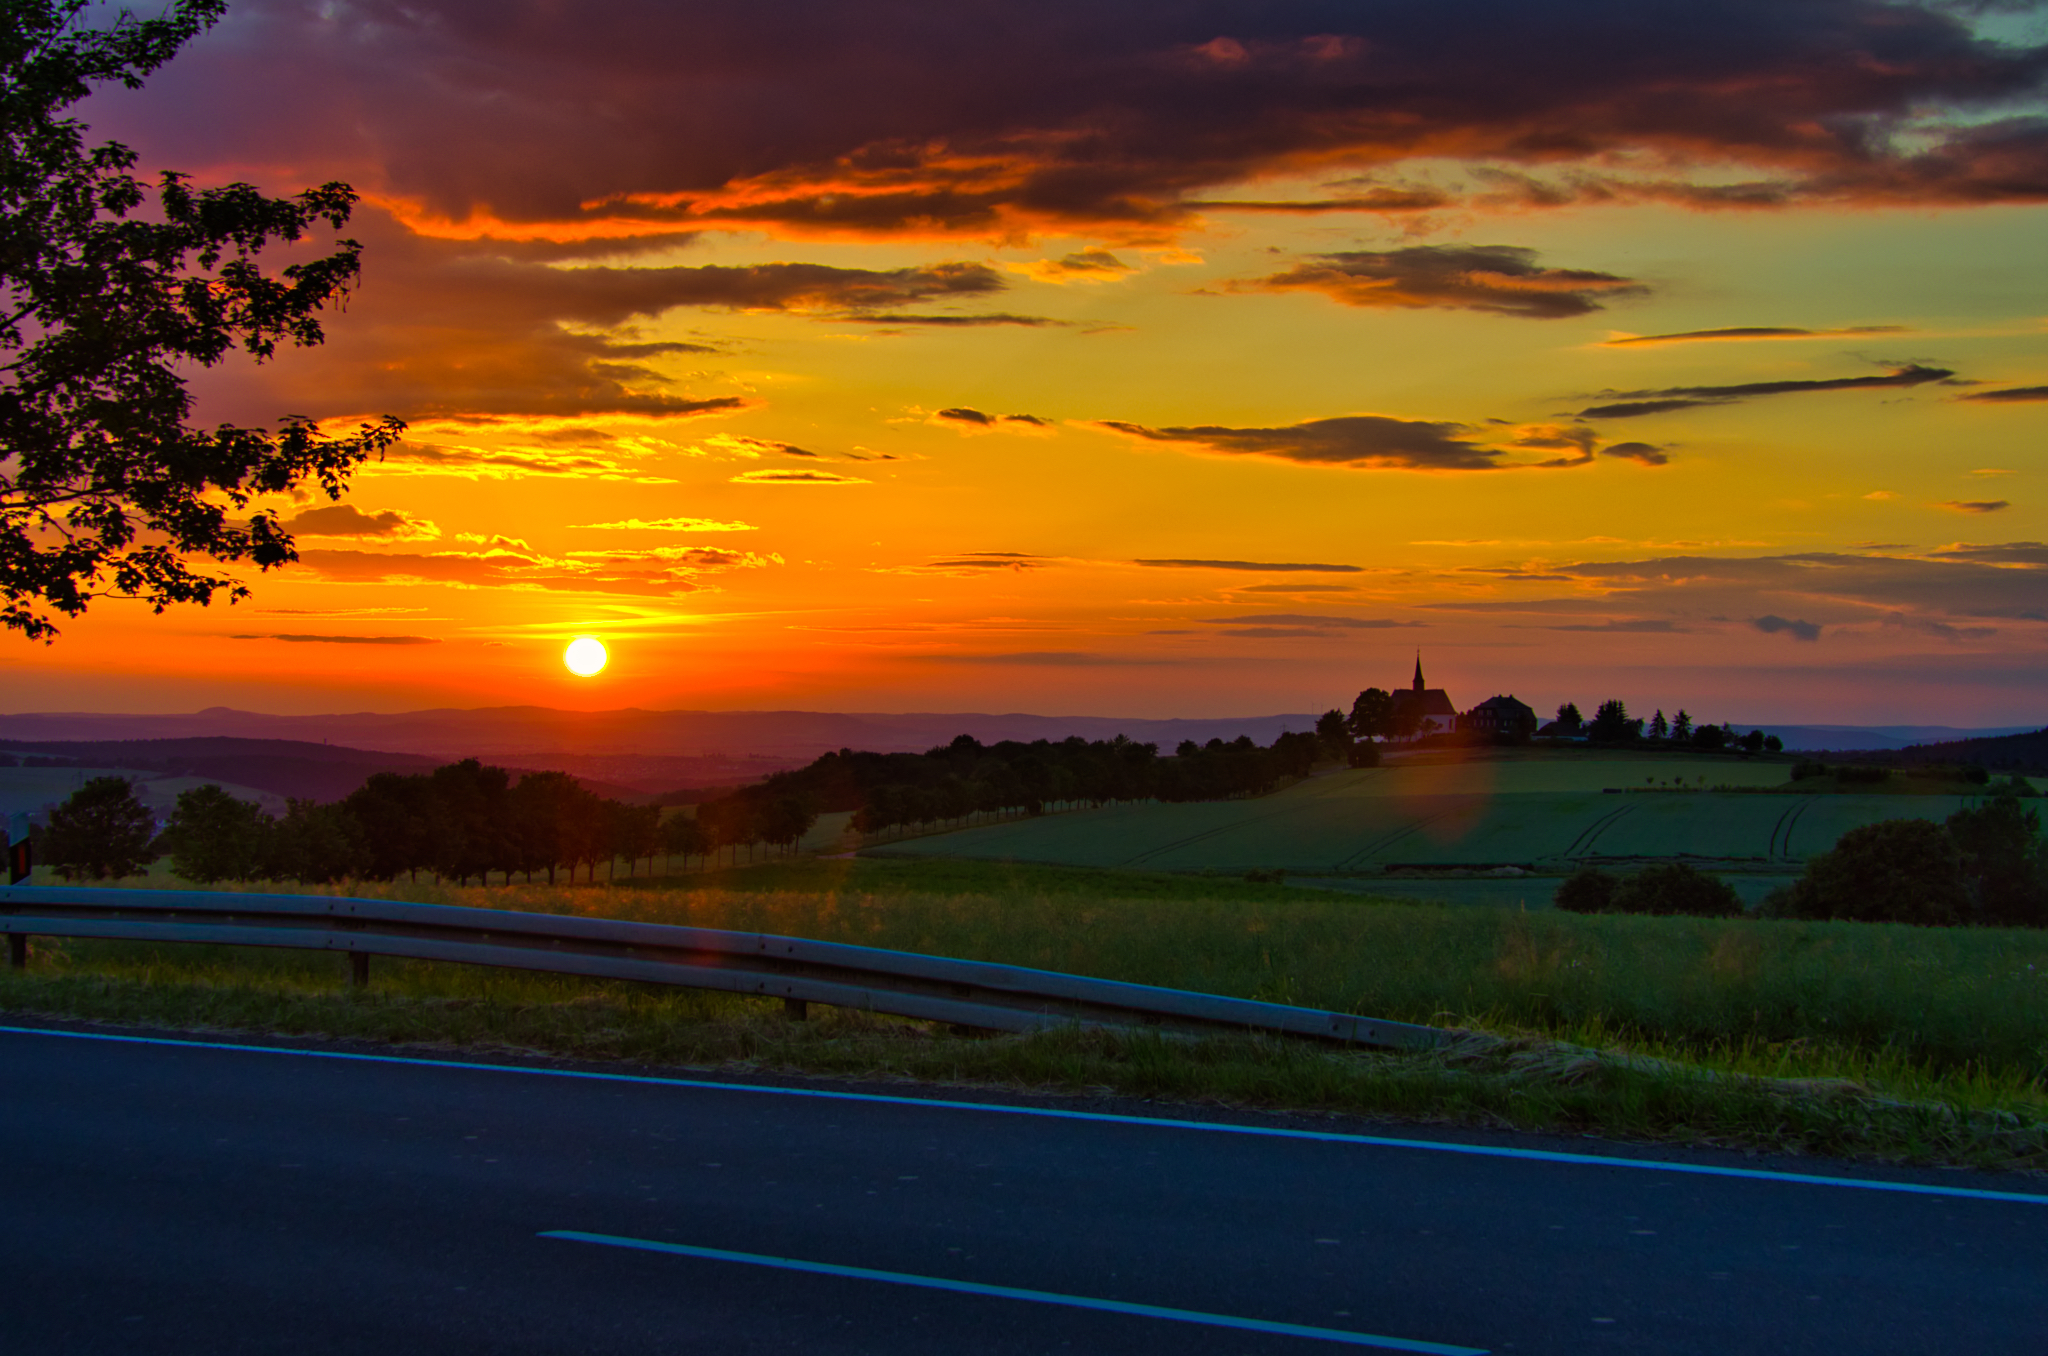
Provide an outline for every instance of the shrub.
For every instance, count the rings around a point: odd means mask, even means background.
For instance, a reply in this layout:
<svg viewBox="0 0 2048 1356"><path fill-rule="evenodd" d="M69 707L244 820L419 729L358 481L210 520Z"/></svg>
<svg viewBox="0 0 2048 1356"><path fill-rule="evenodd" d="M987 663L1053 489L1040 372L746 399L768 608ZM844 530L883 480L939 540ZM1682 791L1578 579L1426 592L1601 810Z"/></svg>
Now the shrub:
<svg viewBox="0 0 2048 1356"><path fill-rule="evenodd" d="M1682 862L1658 863L1621 880L1614 892L1611 911L1622 913L1716 917L1741 916L1744 911L1737 893L1724 881Z"/></svg>
<svg viewBox="0 0 2048 1356"><path fill-rule="evenodd" d="M1592 867L1582 867L1560 885L1553 900L1556 908L1572 912L1590 914L1611 912L1615 893L1620 881L1614 874Z"/></svg>
<svg viewBox="0 0 2048 1356"><path fill-rule="evenodd" d="M1351 744L1347 754L1348 765L1353 768L1372 768L1380 765L1381 755L1379 745L1368 738Z"/></svg>
<svg viewBox="0 0 2048 1356"><path fill-rule="evenodd" d="M1796 763L1791 771L1791 779L1795 781L1824 777L1829 774L1829 767L1823 762L1807 760Z"/></svg>
<svg viewBox="0 0 2048 1356"><path fill-rule="evenodd" d="M2044 860L2040 832L2040 812L2036 809L2022 810L2016 798L2000 795L1974 808L1961 809L1947 819L1945 829L1961 856L1961 871L1971 900L1973 921L2006 926L2048 926L2048 860Z"/></svg>
<svg viewBox="0 0 2048 1356"><path fill-rule="evenodd" d="M1890 780L1890 769L1876 766L1841 766L1834 770L1837 783L1841 785L1858 784L1879 784Z"/></svg>
<svg viewBox="0 0 2048 1356"><path fill-rule="evenodd" d="M1971 909L1959 852L1945 828L1923 819L1905 819L1870 824L1846 832L1832 850L1810 859L1804 873L1776 908L1788 917L1945 925L1961 922Z"/></svg>

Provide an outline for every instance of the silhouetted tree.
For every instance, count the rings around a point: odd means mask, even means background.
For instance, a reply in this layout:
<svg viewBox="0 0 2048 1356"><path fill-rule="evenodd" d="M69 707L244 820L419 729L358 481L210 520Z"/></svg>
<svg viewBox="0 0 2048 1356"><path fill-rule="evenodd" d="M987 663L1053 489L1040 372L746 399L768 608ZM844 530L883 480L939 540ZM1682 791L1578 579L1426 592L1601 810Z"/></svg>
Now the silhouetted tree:
<svg viewBox="0 0 2048 1356"><path fill-rule="evenodd" d="M698 820L690 814L679 813L666 820L662 826L662 846L665 853L671 856L679 855L683 857L687 868L690 856L707 856L711 849L711 844Z"/></svg>
<svg viewBox="0 0 2048 1356"><path fill-rule="evenodd" d="M170 851L174 873L197 884L254 879L263 864L266 831L271 822L258 805L235 798L217 784L208 784L180 793L163 838Z"/></svg>
<svg viewBox="0 0 2048 1356"><path fill-rule="evenodd" d="M357 826L361 853L357 875L367 879L392 880L402 874L416 880L419 869L431 867L436 859L440 812L433 787L427 776L383 772L373 774L344 800L342 804Z"/></svg>
<svg viewBox="0 0 2048 1356"><path fill-rule="evenodd" d="M1347 722L1354 737L1360 739L1386 738L1393 735L1394 702L1388 691L1376 688L1365 689L1355 700Z"/></svg>
<svg viewBox="0 0 2048 1356"><path fill-rule="evenodd" d="M1632 741L1640 737L1642 721L1629 718L1625 703L1617 698L1602 703L1587 730L1587 737L1596 743L1623 743Z"/></svg>
<svg viewBox="0 0 2048 1356"><path fill-rule="evenodd" d="M166 173L153 188L130 174L136 154L115 142L89 148L82 124L65 114L101 84L135 87L223 14L226 0L175 0L156 18L138 20L124 11L105 29L85 22L106 12L79 0L10 0L0 8L0 224L0 310L0 595L0 624L36 640L56 635L55 614L78 616L94 597L139 598L160 612L172 604L248 595L238 572L206 573L194 561L251 562L263 570L297 559L292 540L270 508L249 509L256 500L310 483L337 499L355 467L393 442L405 426L391 418L341 440L322 435L311 420L287 417L279 430L191 427L187 375L240 349L264 360L282 343L308 347L323 340L318 312L340 301L358 274L359 245L349 239L269 273L256 260L266 246L299 241L319 224L342 228L357 198L347 185L333 182L290 199L267 198L246 183L195 191L183 175Z"/></svg>
<svg viewBox="0 0 2048 1356"><path fill-rule="evenodd" d="M1777 910L1791 917L1943 925L1962 922L1971 908L1959 851L1946 828L1926 820L1905 819L1865 825L1846 832L1831 850L1809 859L1804 874L1778 899Z"/></svg>
<svg viewBox="0 0 2048 1356"><path fill-rule="evenodd" d="M51 811L37 847L39 858L66 880L117 878L145 869L151 859L150 845L155 833L153 815L135 796L128 780L118 776L99 776L87 780L61 805Z"/></svg>
<svg viewBox="0 0 2048 1356"><path fill-rule="evenodd" d="M263 834L260 875L273 880L292 880L307 884L323 884L343 880L357 874L364 855L360 838L361 830L351 814L341 804L323 805L306 799L290 798L285 816L270 823Z"/></svg>
<svg viewBox="0 0 2048 1356"><path fill-rule="evenodd" d="M1330 709L1319 718L1316 725L1316 735L1326 756L1347 761L1353 742L1346 715L1338 709Z"/></svg>

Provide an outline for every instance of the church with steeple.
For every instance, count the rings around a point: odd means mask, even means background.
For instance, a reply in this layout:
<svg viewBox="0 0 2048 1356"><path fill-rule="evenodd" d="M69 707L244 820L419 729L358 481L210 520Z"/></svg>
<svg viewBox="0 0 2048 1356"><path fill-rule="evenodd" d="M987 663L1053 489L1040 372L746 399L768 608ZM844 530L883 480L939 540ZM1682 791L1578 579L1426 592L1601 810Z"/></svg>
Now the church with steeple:
<svg viewBox="0 0 2048 1356"><path fill-rule="evenodd" d="M1412 685L1409 689L1396 689L1391 692L1395 728L1399 730L1413 729L1417 736L1453 732L1458 728L1458 710L1444 689L1427 687L1418 649Z"/></svg>

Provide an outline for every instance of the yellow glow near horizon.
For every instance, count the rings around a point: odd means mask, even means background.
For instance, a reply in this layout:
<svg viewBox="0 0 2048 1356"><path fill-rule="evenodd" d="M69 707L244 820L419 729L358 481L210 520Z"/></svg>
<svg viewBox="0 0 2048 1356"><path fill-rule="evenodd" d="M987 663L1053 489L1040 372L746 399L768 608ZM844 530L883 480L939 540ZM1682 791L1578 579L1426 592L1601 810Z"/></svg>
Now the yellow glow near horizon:
<svg viewBox="0 0 2048 1356"><path fill-rule="evenodd" d="M563 658L566 666L572 673L584 677L594 676L605 668L608 661L607 647L595 637L583 636L575 639L566 647Z"/></svg>

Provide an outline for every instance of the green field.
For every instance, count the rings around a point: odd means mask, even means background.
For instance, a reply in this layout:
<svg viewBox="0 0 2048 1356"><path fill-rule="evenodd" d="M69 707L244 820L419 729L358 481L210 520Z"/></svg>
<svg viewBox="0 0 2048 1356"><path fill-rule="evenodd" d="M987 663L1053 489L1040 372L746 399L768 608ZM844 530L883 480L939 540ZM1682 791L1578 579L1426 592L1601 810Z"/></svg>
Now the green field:
<svg viewBox="0 0 2048 1356"><path fill-rule="evenodd" d="M1897 817L1942 820L1974 798L1951 795L1773 795L1719 787L1770 787L1787 782L1786 764L1719 759L1567 757L1563 758L1406 764L1323 775L1259 799L1181 804L1134 804L982 826L892 844L872 852L913 857L1000 860L1172 871L1284 870L1310 874L1376 873L1400 866L1483 868L1510 865L1541 871L1681 856L1740 870L1795 870L1857 826Z"/></svg>

